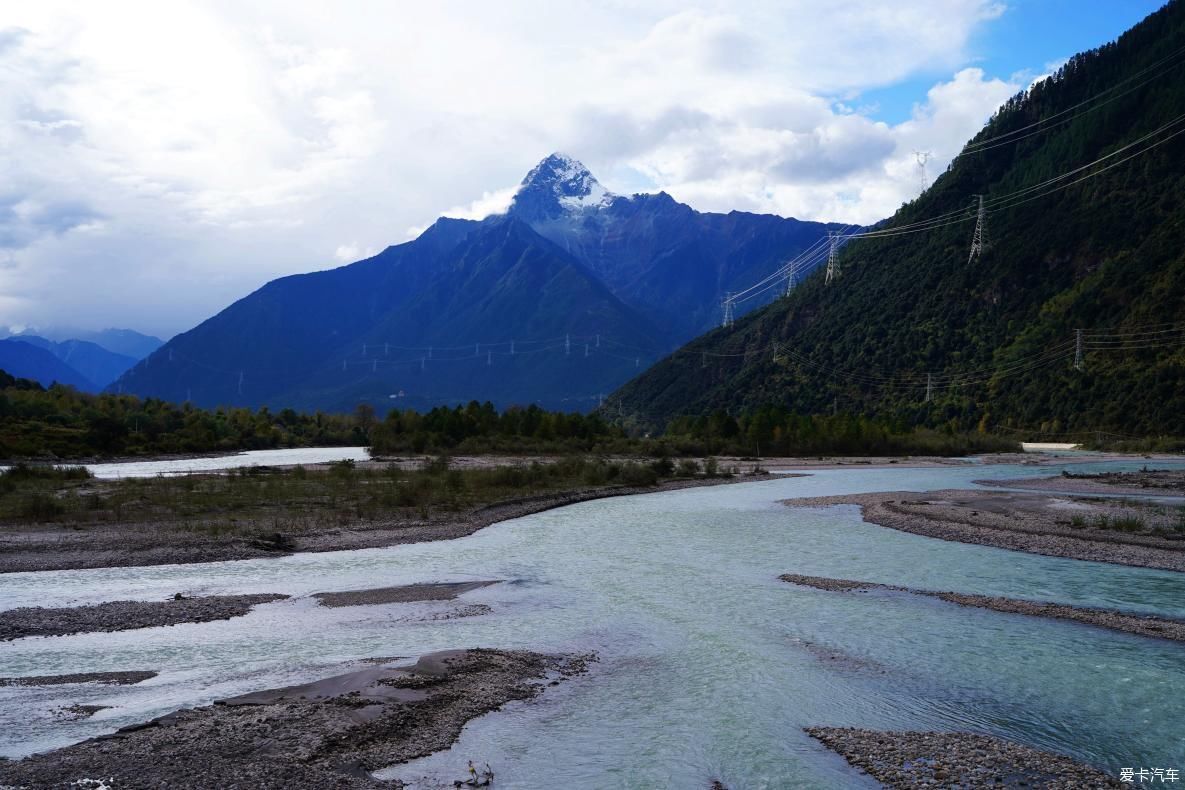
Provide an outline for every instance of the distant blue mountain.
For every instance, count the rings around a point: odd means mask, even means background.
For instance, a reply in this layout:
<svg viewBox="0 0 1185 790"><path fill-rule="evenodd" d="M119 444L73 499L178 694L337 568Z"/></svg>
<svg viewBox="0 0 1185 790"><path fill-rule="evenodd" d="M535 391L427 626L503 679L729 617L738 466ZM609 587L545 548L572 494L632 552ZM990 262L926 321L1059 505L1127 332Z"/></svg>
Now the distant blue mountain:
<svg viewBox="0 0 1185 790"><path fill-rule="evenodd" d="M755 283L825 235L830 225L756 214L704 214L679 203L666 194L623 196L609 194L578 161L555 153L538 164L524 180L508 213L479 221L441 218L419 237L349 266L272 281L186 333L178 335L127 372L112 389L204 405L253 405L348 410L367 402L379 409L490 400L501 406L531 403L582 411L597 405L599 393L610 391L681 343L718 323L721 296ZM753 307L777 297L776 289L744 306Z"/></svg>
<svg viewBox="0 0 1185 790"><path fill-rule="evenodd" d="M165 343L160 338L124 328L109 328L96 331L65 327L56 327L38 331L37 334L57 342L64 342L72 340L79 340L93 343L109 351L138 360L146 357Z"/></svg>
<svg viewBox="0 0 1185 790"><path fill-rule="evenodd" d="M33 344L16 339L0 339L0 369L15 377L35 380L47 387L55 382L71 386L84 391L97 391L97 387L77 371L62 361L50 351Z"/></svg>
<svg viewBox="0 0 1185 790"><path fill-rule="evenodd" d="M49 351L100 389L111 383L136 363L137 359L130 356L115 353L95 343L73 339L60 342L55 342L36 335L17 335L10 339L32 344Z"/></svg>

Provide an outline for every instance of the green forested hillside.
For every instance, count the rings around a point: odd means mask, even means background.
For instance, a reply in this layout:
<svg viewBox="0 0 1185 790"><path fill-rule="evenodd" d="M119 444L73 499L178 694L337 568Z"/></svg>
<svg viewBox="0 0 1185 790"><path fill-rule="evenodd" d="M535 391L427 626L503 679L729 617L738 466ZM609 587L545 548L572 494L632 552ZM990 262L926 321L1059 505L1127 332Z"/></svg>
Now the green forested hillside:
<svg viewBox="0 0 1185 790"><path fill-rule="evenodd" d="M777 405L799 413L862 412L912 424L1054 433L1101 430L1129 434L1185 434L1185 138L1185 3L1176 1L1151 16L1115 42L1072 58L1057 74L1009 101L929 190L879 227L883 232L941 217L897 235L854 239L839 253L840 277L828 286L821 272L772 305L701 337L625 386L610 399L610 408L644 425L662 425L676 416ZM977 194L986 195L988 246L980 257L969 261ZM1084 371L1074 370L1074 329L1085 329ZM933 381L932 399L926 402L926 375Z"/></svg>

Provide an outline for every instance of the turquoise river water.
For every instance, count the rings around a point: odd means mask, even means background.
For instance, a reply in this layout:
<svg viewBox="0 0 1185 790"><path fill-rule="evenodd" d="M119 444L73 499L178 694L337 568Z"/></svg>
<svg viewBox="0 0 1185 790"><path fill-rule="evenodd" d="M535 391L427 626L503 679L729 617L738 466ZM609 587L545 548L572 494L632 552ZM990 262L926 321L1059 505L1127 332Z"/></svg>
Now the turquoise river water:
<svg viewBox="0 0 1185 790"><path fill-rule="evenodd" d="M1056 467L971 466L822 470L798 477L587 502L498 524L463 539L379 549L221 563L0 575L0 608L73 605L120 599L158 600L173 594L286 593L294 596L230 621L0 643L0 676L136 669L159 669L160 676L135 686L0 687L0 754L15 757L73 742L182 707L342 672L344 663L368 656L411 656L445 648L482 646L599 654L591 673L470 723L453 749L383 772L428 787L450 786L468 759L493 764L501 788L703 788L715 777L731 788L868 787L875 784L802 733L806 725L977 730L1064 753L1116 773L1123 767L1185 767L1185 646L1073 624L971 609L905 594L846 595L795 587L776 578L790 572L1125 609L1185 618L1185 574L1065 560L929 539L863 523L856 507L792 509L778 503L781 499L860 492L968 487L973 479L1055 474ZM324 609L310 592L467 579L506 579L453 601ZM53 709L78 702L113 706L84 721L63 720ZM471 602L489 605L491 614L454 619L429 618ZM1141 464L1075 464L1075 471L1132 468Z"/></svg>

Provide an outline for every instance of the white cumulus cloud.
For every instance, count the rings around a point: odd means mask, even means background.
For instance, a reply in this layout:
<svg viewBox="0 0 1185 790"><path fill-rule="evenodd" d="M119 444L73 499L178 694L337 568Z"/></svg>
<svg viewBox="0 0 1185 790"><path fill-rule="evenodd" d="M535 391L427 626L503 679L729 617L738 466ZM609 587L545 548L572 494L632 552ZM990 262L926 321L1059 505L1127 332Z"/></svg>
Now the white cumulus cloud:
<svg viewBox="0 0 1185 790"><path fill-rule="evenodd" d="M525 171L550 151L564 150L583 160L613 192L664 189L699 209L767 211L806 218L867 222L882 218L917 192L913 149L933 150L932 176L1022 80L991 76L974 67L973 36L1005 10L992 0L794 0L790 2L541 4L517 0L493 4L360 0L334 7L275 0L75 3L47 0L6 6L0 38L0 324L124 325L164 334L186 329L273 277L358 259L418 232L440 215L475 218L503 211ZM919 75L940 75L905 123L883 124L859 96Z"/></svg>

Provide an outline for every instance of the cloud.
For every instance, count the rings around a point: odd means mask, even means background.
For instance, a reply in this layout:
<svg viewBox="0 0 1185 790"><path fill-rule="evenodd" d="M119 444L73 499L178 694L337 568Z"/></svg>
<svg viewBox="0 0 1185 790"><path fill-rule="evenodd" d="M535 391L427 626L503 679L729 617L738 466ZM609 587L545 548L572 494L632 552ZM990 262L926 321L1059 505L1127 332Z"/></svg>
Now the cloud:
<svg viewBox="0 0 1185 790"><path fill-rule="evenodd" d="M971 69L970 40L1004 10L991 0L806 0L694 6L672 0L647 4L423 3L363 3L342 14L283 0L85 4L46 0L6 8L6 28L0 31L0 174L0 318L7 323L125 325L164 334L186 329L274 276L319 269L381 249L443 216L475 218L505 210L519 180L545 153L564 149L586 162L611 190L662 189L704 211L740 209L865 222L881 218L917 192L913 148L935 150L931 173L939 170L1016 85ZM905 124L885 125L859 100L862 92L921 75L941 75Z"/></svg>
<svg viewBox="0 0 1185 790"><path fill-rule="evenodd" d="M68 201L42 202L33 197L23 196L0 198L0 250L20 250L44 236L59 236L73 230L98 228L103 216L82 201Z"/></svg>
<svg viewBox="0 0 1185 790"><path fill-rule="evenodd" d="M334 258L339 261L345 263L350 263L372 257L379 251L372 247L362 247L355 242L349 244L339 245L334 252Z"/></svg>
<svg viewBox="0 0 1185 790"><path fill-rule="evenodd" d="M482 219L490 215L505 213L510 205L518 186L516 186L493 191L483 192L482 196L464 205L452 207L441 212L441 216L462 219Z"/></svg>

